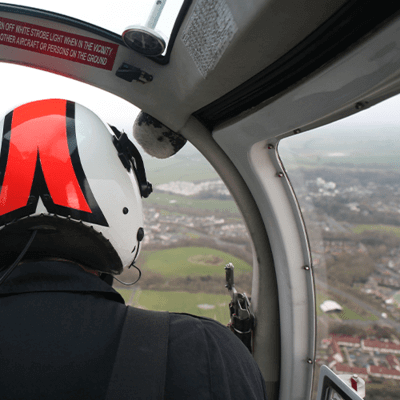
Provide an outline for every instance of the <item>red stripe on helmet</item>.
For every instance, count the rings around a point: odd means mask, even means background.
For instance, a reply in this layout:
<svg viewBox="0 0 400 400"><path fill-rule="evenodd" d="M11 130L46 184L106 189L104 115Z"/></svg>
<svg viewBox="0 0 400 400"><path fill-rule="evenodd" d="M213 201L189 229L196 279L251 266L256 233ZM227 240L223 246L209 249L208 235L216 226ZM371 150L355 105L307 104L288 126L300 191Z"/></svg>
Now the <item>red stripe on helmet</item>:
<svg viewBox="0 0 400 400"><path fill-rule="evenodd" d="M66 100L51 100L43 101L30 103L16 108L13 113L7 163L0 194L0 215L4 215L27 205L31 191L38 156L48 190L54 204L72 209L92 213L80 186L73 167L68 146L66 126Z"/></svg>

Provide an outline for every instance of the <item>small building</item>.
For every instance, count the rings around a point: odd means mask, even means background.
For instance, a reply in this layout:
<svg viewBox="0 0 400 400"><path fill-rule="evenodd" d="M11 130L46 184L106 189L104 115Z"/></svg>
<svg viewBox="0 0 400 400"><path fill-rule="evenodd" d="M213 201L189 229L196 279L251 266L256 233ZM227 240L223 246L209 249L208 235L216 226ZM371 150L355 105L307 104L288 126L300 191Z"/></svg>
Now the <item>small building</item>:
<svg viewBox="0 0 400 400"><path fill-rule="evenodd" d="M390 369L395 369L399 371L400 371L400 362L397 357L392 354L388 354L386 357L386 360L388 364Z"/></svg>
<svg viewBox="0 0 400 400"><path fill-rule="evenodd" d="M365 339L361 341L361 348L366 351L376 351L380 353L400 354L400 345L389 341L383 341L372 339Z"/></svg>
<svg viewBox="0 0 400 400"><path fill-rule="evenodd" d="M373 377L375 377L387 379L393 379L400 380L400 371L399 371L395 369L389 369L385 367L379 366L371 365L367 367L368 374Z"/></svg>
<svg viewBox="0 0 400 400"><path fill-rule="evenodd" d="M344 362L344 358L339 345L338 344L335 340L332 340L330 347L330 349L331 357L337 361L338 363L342 363Z"/></svg>
<svg viewBox="0 0 400 400"><path fill-rule="evenodd" d="M326 313L339 312L343 312L343 308L336 302L332 300L327 300L320 304L320 306L321 310Z"/></svg>
<svg viewBox="0 0 400 400"><path fill-rule="evenodd" d="M357 367L351 367L348 365L337 363L338 364L334 365L333 370L337 375L346 374L357 375L361 378L365 380L368 378L368 373L367 368Z"/></svg>
<svg viewBox="0 0 400 400"><path fill-rule="evenodd" d="M332 334L332 340L334 340L341 346L360 348L361 346L361 338L347 335Z"/></svg>

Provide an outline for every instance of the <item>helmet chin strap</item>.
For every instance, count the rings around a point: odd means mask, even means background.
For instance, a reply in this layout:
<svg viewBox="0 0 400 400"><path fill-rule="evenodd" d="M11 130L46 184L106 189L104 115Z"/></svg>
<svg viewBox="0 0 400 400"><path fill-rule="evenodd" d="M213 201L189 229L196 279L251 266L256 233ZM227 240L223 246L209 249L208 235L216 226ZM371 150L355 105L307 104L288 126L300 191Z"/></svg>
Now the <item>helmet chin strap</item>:
<svg viewBox="0 0 400 400"><path fill-rule="evenodd" d="M19 263L26 253L31 245L36 236L37 232L36 228L32 233L30 238L25 247L20 254L13 264L9 267L8 267L6 271L0 279L0 285L3 284Z"/></svg>

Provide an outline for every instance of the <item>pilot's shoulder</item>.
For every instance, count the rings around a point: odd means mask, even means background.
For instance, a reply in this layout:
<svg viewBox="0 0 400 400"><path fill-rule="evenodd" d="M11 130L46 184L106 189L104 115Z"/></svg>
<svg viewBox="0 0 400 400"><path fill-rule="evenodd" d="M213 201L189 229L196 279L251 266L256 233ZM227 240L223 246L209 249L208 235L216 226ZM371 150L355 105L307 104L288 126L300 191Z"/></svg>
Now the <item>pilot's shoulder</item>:
<svg viewBox="0 0 400 400"><path fill-rule="evenodd" d="M170 313L170 334L175 335L179 335L181 338L189 335L193 341L197 337L200 339L207 339L207 335L211 335L219 340L223 339L226 340L233 338L237 340L228 327L223 325L219 322L209 318L183 313Z"/></svg>
<svg viewBox="0 0 400 400"><path fill-rule="evenodd" d="M210 352L217 349L220 355L225 357L230 355L234 352L235 356L243 360L250 359L253 363L253 359L248 350L244 345L233 333L228 327L215 320L190 314L180 313L170 313L170 339L182 342L188 339L192 345L196 342L204 342L201 346L207 346Z"/></svg>
<svg viewBox="0 0 400 400"><path fill-rule="evenodd" d="M189 346L195 352L198 350L203 353L207 350L210 360L218 361L216 359L224 360L224 362L234 363L238 362L246 364L252 369L257 369L256 363L248 350L244 345L233 333L228 327L212 319L188 314L174 313L170 313L170 344L174 345L179 348Z"/></svg>
<svg viewBox="0 0 400 400"><path fill-rule="evenodd" d="M241 341L231 332L229 328L212 319L185 314L170 313L170 327L169 356L175 363L179 362L180 366L184 364L190 373L191 364L196 366L196 371L207 370L210 378L210 389L214 394L215 400L220 398L216 393L222 393L221 398L235 400L240 399L265 399L265 387L260 371L253 357ZM191 363L184 363L189 359Z"/></svg>

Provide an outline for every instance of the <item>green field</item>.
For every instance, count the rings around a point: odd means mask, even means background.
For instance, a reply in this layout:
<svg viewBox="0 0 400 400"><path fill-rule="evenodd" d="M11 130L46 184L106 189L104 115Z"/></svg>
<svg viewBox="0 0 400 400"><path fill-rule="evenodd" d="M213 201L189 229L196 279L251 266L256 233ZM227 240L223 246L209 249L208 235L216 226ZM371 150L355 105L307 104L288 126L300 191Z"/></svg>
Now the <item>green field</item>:
<svg viewBox="0 0 400 400"><path fill-rule="evenodd" d="M219 212L234 214L239 214L239 211L235 202L232 200L204 199L196 199L191 196L183 196L159 192L155 192L144 201L149 205L154 205L158 207L167 206L173 206L180 207L182 215L185 209L198 209Z"/></svg>
<svg viewBox="0 0 400 400"><path fill-rule="evenodd" d="M132 305L154 310L161 311L167 310L171 312L182 312L212 318L226 325L229 320L229 311L228 306L230 299L230 295L218 295L203 293L171 292L165 292L149 290L138 290L134 295ZM370 313L366 317L361 316L347 306L342 304L343 309L343 313L325 314L320 308L320 304L324 301L333 298L322 293L317 293L316 310L317 316L325 315L331 319L344 320L353 320L374 321L379 319ZM132 291L128 289L118 289L118 291L123 297L126 302L130 300ZM199 305L215 306L214 308L204 309L199 307Z"/></svg>
<svg viewBox="0 0 400 400"><path fill-rule="evenodd" d="M219 295L203 293L196 293L178 292L170 291L166 292L150 290L137 290L133 298L132 306L158 311L163 311L167 310L171 312L179 312L197 315L214 319L226 325L229 320L229 310L228 306L230 301L230 295ZM122 296L127 303L132 298L132 290L128 289L122 289L118 288L117 290Z"/></svg>
<svg viewBox="0 0 400 400"><path fill-rule="evenodd" d="M377 321L379 318L372 314L368 313L368 315L364 317L359 315L354 311L347 307L348 306L343 305L343 312L339 314L338 315L340 319L347 320L353 320L372 321Z"/></svg>
<svg viewBox="0 0 400 400"><path fill-rule="evenodd" d="M166 277L172 278L177 276L224 275L224 265L229 262L234 263L236 276L243 272L251 271L251 266L239 259L221 251L200 247L185 247L183 248L169 249L158 251L144 251L145 264L143 268L160 274ZM191 293L179 291L140 290L140 281L139 288L132 298L132 291L128 289L117 289L121 294L126 302L132 301L132 305L154 310L167 310L171 312L182 312L212 318L224 324L228 323L229 317L228 304L231 296L202 293ZM316 313L318 317L325 316L331 319L344 320L353 320L374 321L378 318L364 310L360 310L347 301L345 305L342 300L333 295L320 290L316 293ZM329 299L336 301L343 307L343 313L325 314L320 308L320 304Z"/></svg>
<svg viewBox="0 0 400 400"><path fill-rule="evenodd" d="M226 325L229 320L229 310L228 306L230 299L230 295L218 295L203 293L171 292L164 292L148 290L135 292L133 305L153 310L160 311L167 310L171 312L179 312L192 314L212 318ZM202 307L208 307L208 309L200 308Z"/></svg>
<svg viewBox="0 0 400 400"><path fill-rule="evenodd" d="M210 275L216 275L225 276L224 266L231 261L235 267L235 275L245 272L251 271L252 267L244 261L229 254L215 249L199 247L180 247L182 248L169 249L158 251L143 251L145 262L145 268L151 271L156 272L169 277L193 275L193 276ZM210 258L211 255L215 258Z"/></svg>
<svg viewBox="0 0 400 400"><path fill-rule="evenodd" d="M365 231L379 231L393 234L399 237L400 237L400 227L396 226L387 225L375 224L369 224L371 225L366 224L357 225L357 226L353 228L352 227L352 231L357 234L363 233Z"/></svg>
<svg viewBox="0 0 400 400"><path fill-rule="evenodd" d="M180 247L182 248L169 249L158 251L144 251L142 255L145 262L143 269L161 274L165 277L172 278L179 276L199 276L214 275L225 276L224 265L231 261L235 267L235 276L239 275L243 272L248 272L252 270L251 266L242 260L221 251L203 247ZM226 325L229 320L229 312L228 305L230 301L229 294L192 293L180 291L170 291L140 290L140 280L136 287L137 289L133 296L133 289L116 288L126 302L131 302L133 306L154 310L167 310L171 312L182 312L212 318Z"/></svg>

